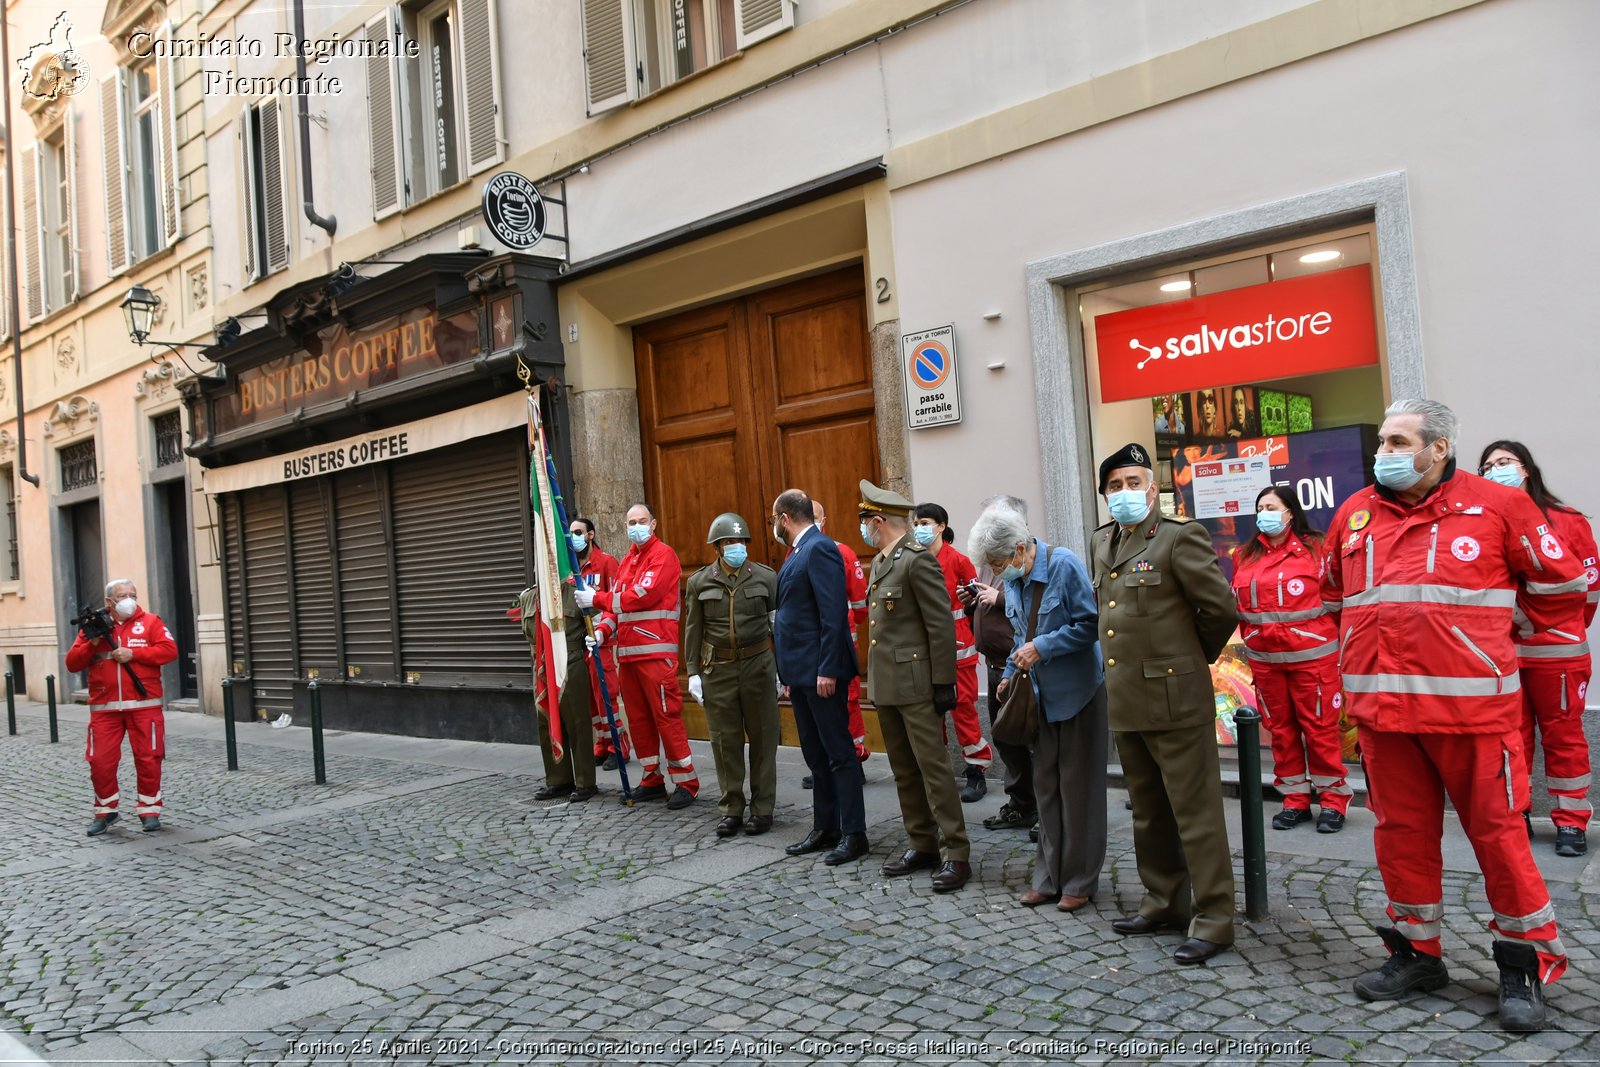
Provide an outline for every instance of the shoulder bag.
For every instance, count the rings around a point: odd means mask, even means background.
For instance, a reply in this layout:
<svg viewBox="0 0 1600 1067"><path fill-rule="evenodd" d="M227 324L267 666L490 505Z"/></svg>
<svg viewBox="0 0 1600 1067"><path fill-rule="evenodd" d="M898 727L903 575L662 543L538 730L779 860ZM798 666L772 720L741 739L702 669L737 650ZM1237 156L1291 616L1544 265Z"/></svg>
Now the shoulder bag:
<svg viewBox="0 0 1600 1067"><path fill-rule="evenodd" d="M1037 701L1028 671L1019 669L1010 677L1005 695L991 723L991 736L996 743L1017 746L1031 745L1037 736L1039 711ZM1044 590L1042 582L1034 588L1024 645L1033 639ZM1053 546L1046 546L1046 560L1047 565Z"/></svg>

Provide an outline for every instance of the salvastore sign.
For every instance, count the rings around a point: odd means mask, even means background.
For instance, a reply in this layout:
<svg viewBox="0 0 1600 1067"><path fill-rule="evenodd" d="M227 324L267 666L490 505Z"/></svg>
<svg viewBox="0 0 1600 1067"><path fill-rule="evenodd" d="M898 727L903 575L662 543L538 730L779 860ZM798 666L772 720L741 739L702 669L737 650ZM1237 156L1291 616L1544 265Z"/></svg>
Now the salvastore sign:
<svg viewBox="0 0 1600 1067"><path fill-rule="evenodd" d="M371 388L470 359L477 355L477 315L471 310L440 320L433 308L419 308L381 323L353 330L337 324L309 337L302 351L239 372L234 379L232 392L211 402L212 431L219 434L255 425Z"/></svg>

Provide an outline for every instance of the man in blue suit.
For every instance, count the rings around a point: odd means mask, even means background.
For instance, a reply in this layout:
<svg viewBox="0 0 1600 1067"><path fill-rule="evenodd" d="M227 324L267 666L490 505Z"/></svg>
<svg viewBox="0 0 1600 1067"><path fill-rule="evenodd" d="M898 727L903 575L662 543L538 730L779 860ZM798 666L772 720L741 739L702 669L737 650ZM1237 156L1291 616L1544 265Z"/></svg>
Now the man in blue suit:
<svg viewBox="0 0 1600 1067"><path fill-rule="evenodd" d="M787 847L786 853L797 856L829 849L823 860L829 866L859 860L870 850L865 832L863 777L848 724L846 696L850 681L859 674L855 646L850 636L843 560L836 544L815 526L813 504L805 492L790 488L772 504L773 537L790 547L790 554L779 573L773 637L779 681L789 689L804 758L813 775L813 829L804 840Z"/></svg>

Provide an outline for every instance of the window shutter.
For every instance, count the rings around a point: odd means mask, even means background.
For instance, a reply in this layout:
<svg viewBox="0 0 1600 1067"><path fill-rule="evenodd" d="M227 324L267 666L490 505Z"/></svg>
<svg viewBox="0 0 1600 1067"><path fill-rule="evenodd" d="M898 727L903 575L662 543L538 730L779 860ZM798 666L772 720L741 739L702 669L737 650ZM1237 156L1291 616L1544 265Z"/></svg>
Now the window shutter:
<svg viewBox="0 0 1600 1067"><path fill-rule="evenodd" d="M239 147L242 225L241 226L244 275L247 283L257 280L260 276L257 263L258 259L255 193L255 160L252 148L252 117L255 110L247 105L240 113L237 136Z"/></svg>
<svg viewBox="0 0 1600 1067"><path fill-rule="evenodd" d="M125 128L125 113L124 70L119 68L101 81L101 134L106 213L105 218L108 243L108 267L111 278L127 270L129 258L126 212L127 192L126 172L123 163L123 132Z"/></svg>
<svg viewBox="0 0 1600 1067"><path fill-rule="evenodd" d="M468 174L476 174L504 159L502 117L499 106L501 87L497 61L498 49L496 0L459 0L460 63L467 152Z"/></svg>
<svg viewBox="0 0 1600 1067"><path fill-rule="evenodd" d="M65 174L63 178L67 185L67 202L66 209L68 217L70 253L70 291L64 296L68 303L76 301L83 292L79 250L83 229L79 215L82 208L78 180L79 156L76 143L75 124L75 112L69 103L64 112L63 123Z"/></svg>
<svg viewBox="0 0 1600 1067"><path fill-rule="evenodd" d="M399 129L400 108L398 71L395 60L381 56L369 56L364 61L367 82L369 141L374 220L381 219L401 210L403 193ZM395 21L391 10L365 23L366 40L376 42L391 38Z"/></svg>
<svg viewBox="0 0 1600 1067"><path fill-rule="evenodd" d="M41 236L43 229L39 219L39 168L37 147L29 144L20 151L20 166L22 185L20 224L23 230L25 300L25 323L40 318L47 311L42 276L41 253Z"/></svg>
<svg viewBox="0 0 1600 1067"><path fill-rule="evenodd" d="M264 228L266 237L265 272L269 273L287 267L289 260L286 208L285 173L281 119L283 103L280 98L273 98L261 107L257 113L260 130L262 169L262 203L259 208L264 212Z"/></svg>
<svg viewBox="0 0 1600 1067"><path fill-rule="evenodd" d="M637 62L632 20L632 0L582 0L582 20L586 82L587 114L593 116L626 104L638 97L639 81L635 73Z"/></svg>
<svg viewBox="0 0 1600 1067"><path fill-rule="evenodd" d="M167 46L160 60L157 111L154 117L160 144L160 171L164 245L169 248L176 243L181 233L181 215L176 130L175 62L171 55L172 26L169 21L163 28L163 38Z"/></svg>
<svg viewBox="0 0 1600 1067"><path fill-rule="evenodd" d="M739 50L795 27L795 11L793 0L735 0L736 46Z"/></svg>
<svg viewBox="0 0 1600 1067"><path fill-rule="evenodd" d="M12 326L10 292L11 292L9 267L4 256L0 256L0 341L10 340L12 333ZM6 201L11 197L11 190L7 188L0 188L0 213L6 209ZM2 184L8 187L12 184L7 181Z"/></svg>

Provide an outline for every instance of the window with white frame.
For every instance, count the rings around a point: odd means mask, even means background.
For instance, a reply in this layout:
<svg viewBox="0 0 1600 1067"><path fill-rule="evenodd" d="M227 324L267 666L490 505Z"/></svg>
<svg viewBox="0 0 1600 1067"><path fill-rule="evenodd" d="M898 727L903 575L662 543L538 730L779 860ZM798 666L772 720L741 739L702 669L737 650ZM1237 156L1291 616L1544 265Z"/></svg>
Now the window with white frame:
<svg viewBox="0 0 1600 1067"><path fill-rule="evenodd" d="M66 109L60 123L42 133L37 141L21 150L22 209L18 221L22 231L22 252L27 318L33 321L76 300L80 292L76 218L76 149L73 111Z"/></svg>
<svg viewBox="0 0 1600 1067"><path fill-rule="evenodd" d="M14 582L20 579L14 472L14 466L7 464L0 467L0 493L4 493L4 508L0 515L4 523L0 527L0 540L5 550L0 556L0 582Z"/></svg>
<svg viewBox="0 0 1600 1067"><path fill-rule="evenodd" d="M283 134L285 116L283 100L275 98L254 106L247 106L241 113L239 136L241 151L244 267L247 279L255 280L286 267L290 260L286 144Z"/></svg>
<svg viewBox="0 0 1600 1067"><path fill-rule="evenodd" d="M379 219L449 188L505 159L497 38L497 4L504 0L438 0L389 9L367 23L364 31L369 42L415 39L420 54L415 62L374 48L365 61L368 95L367 111L374 217Z"/></svg>
<svg viewBox="0 0 1600 1067"><path fill-rule="evenodd" d="M593 116L652 93L795 25L795 0L583 0L582 11L588 113Z"/></svg>
<svg viewBox="0 0 1600 1067"><path fill-rule="evenodd" d="M157 58L141 60L131 56L127 66L120 66L100 82L101 138L109 267L113 277L134 263L175 244L180 233L173 68L170 25L153 32L164 47L150 49Z"/></svg>

